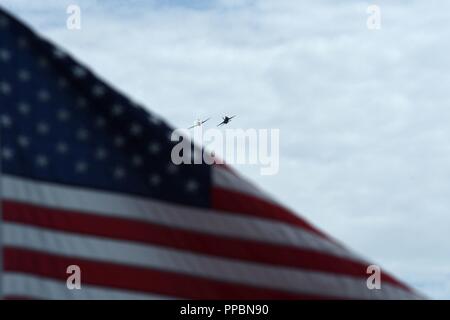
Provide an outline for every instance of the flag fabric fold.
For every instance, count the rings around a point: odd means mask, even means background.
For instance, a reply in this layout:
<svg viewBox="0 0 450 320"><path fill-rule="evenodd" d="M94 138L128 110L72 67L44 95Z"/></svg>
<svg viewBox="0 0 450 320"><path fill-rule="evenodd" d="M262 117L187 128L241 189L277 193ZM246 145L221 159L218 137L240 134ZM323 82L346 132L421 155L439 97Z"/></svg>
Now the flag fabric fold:
<svg viewBox="0 0 450 320"><path fill-rule="evenodd" d="M174 142L169 139L172 129L165 121L127 98L77 62L68 54L39 36L12 16L0 9L0 104L1 190L2 211L1 232L2 265L1 282L3 298L62 299L393 299L415 299L421 297L415 291L382 270L381 289L370 290L367 285L367 268L370 264L244 179L231 169L222 165L173 165L170 156ZM69 289L67 268L74 265L81 269L81 289Z"/></svg>

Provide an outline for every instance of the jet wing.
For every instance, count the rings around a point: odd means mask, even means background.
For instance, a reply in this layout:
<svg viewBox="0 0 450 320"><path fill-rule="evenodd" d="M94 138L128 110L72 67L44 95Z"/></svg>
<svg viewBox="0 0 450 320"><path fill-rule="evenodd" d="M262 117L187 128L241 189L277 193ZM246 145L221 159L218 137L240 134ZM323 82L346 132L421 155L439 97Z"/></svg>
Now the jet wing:
<svg viewBox="0 0 450 320"><path fill-rule="evenodd" d="M209 120L211 119L209 118L205 120L200 123L202 124L208 121Z"/></svg>

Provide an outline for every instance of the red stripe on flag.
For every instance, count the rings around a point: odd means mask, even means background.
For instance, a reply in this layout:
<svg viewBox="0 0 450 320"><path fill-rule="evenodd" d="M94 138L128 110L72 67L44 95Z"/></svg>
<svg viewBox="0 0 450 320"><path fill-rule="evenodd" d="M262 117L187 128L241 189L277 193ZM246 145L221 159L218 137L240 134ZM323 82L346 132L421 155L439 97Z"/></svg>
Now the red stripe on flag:
<svg viewBox="0 0 450 320"><path fill-rule="evenodd" d="M335 243L335 241L331 239L325 234L295 214L279 205L264 200L255 196L238 192L215 186L212 189L212 206L214 209L226 211L232 213L255 216L261 218L269 219L287 223L309 231Z"/></svg>
<svg viewBox="0 0 450 320"><path fill-rule="evenodd" d="M5 272L21 272L66 281L67 277L66 268L70 265L78 265L81 269L82 283L106 287L124 289L140 292L147 292L160 294L168 296L192 299L324 299L328 298L310 295L297 294L281 291L218 281L160 270L149 269L87 260L61 256L13 247L4 247L4 254L5 261L4 266Z"/></svg>

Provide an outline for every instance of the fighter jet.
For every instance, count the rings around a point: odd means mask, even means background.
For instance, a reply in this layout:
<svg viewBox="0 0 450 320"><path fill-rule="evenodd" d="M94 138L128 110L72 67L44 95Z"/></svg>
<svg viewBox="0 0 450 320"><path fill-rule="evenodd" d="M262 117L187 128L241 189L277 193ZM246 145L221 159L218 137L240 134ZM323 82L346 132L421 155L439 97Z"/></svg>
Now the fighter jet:
<svg viewBox="0 0 450 320"><path fill-rule="evenodd" d="M197 122L192 126L187 129L190 129L197 127L200 127L203 123L207 122L210 118L207 119L202 121L199 119L197 119Z"/></svg>
<svg viewBox="0 0 450 320"><path fill-rule="evenodd" d="M223 121L218 125L218 127L222 125L227 124L232 120L230 119L232 119L237 115L233 115L235 116L229 117L227 116L223 117Z"/></svg>

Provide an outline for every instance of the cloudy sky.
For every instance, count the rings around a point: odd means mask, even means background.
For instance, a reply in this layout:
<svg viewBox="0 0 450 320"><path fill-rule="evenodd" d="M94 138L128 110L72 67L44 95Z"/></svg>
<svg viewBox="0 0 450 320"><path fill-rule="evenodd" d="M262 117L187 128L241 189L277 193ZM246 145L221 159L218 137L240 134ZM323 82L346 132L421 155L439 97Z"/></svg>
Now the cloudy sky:
<svg viewBox="0 0 450 320"><path fill-rule="evenodd" d="M61 45L119 89L165 118L176 127L188 127L195 119L210 117L217 123L223 114L239 114L232 124L233 128L280 129L280 172L275 176L261 176L256 166L239 166L239 170L287 205L359 253L392 272L432 298L450 298L450 89L450 62L447 42L450 32L449 1L396 1L390 0L371 2L356 0L337 1L261 0L179 0L175 1L125 0L98 1L92 0L0 0L0 4L14 13L47 37ZM66 28L67 4L78 4L81 8L81 30L71 31ZM367 29L367 6L377 4L381 10L381 30Z"/></svg>

